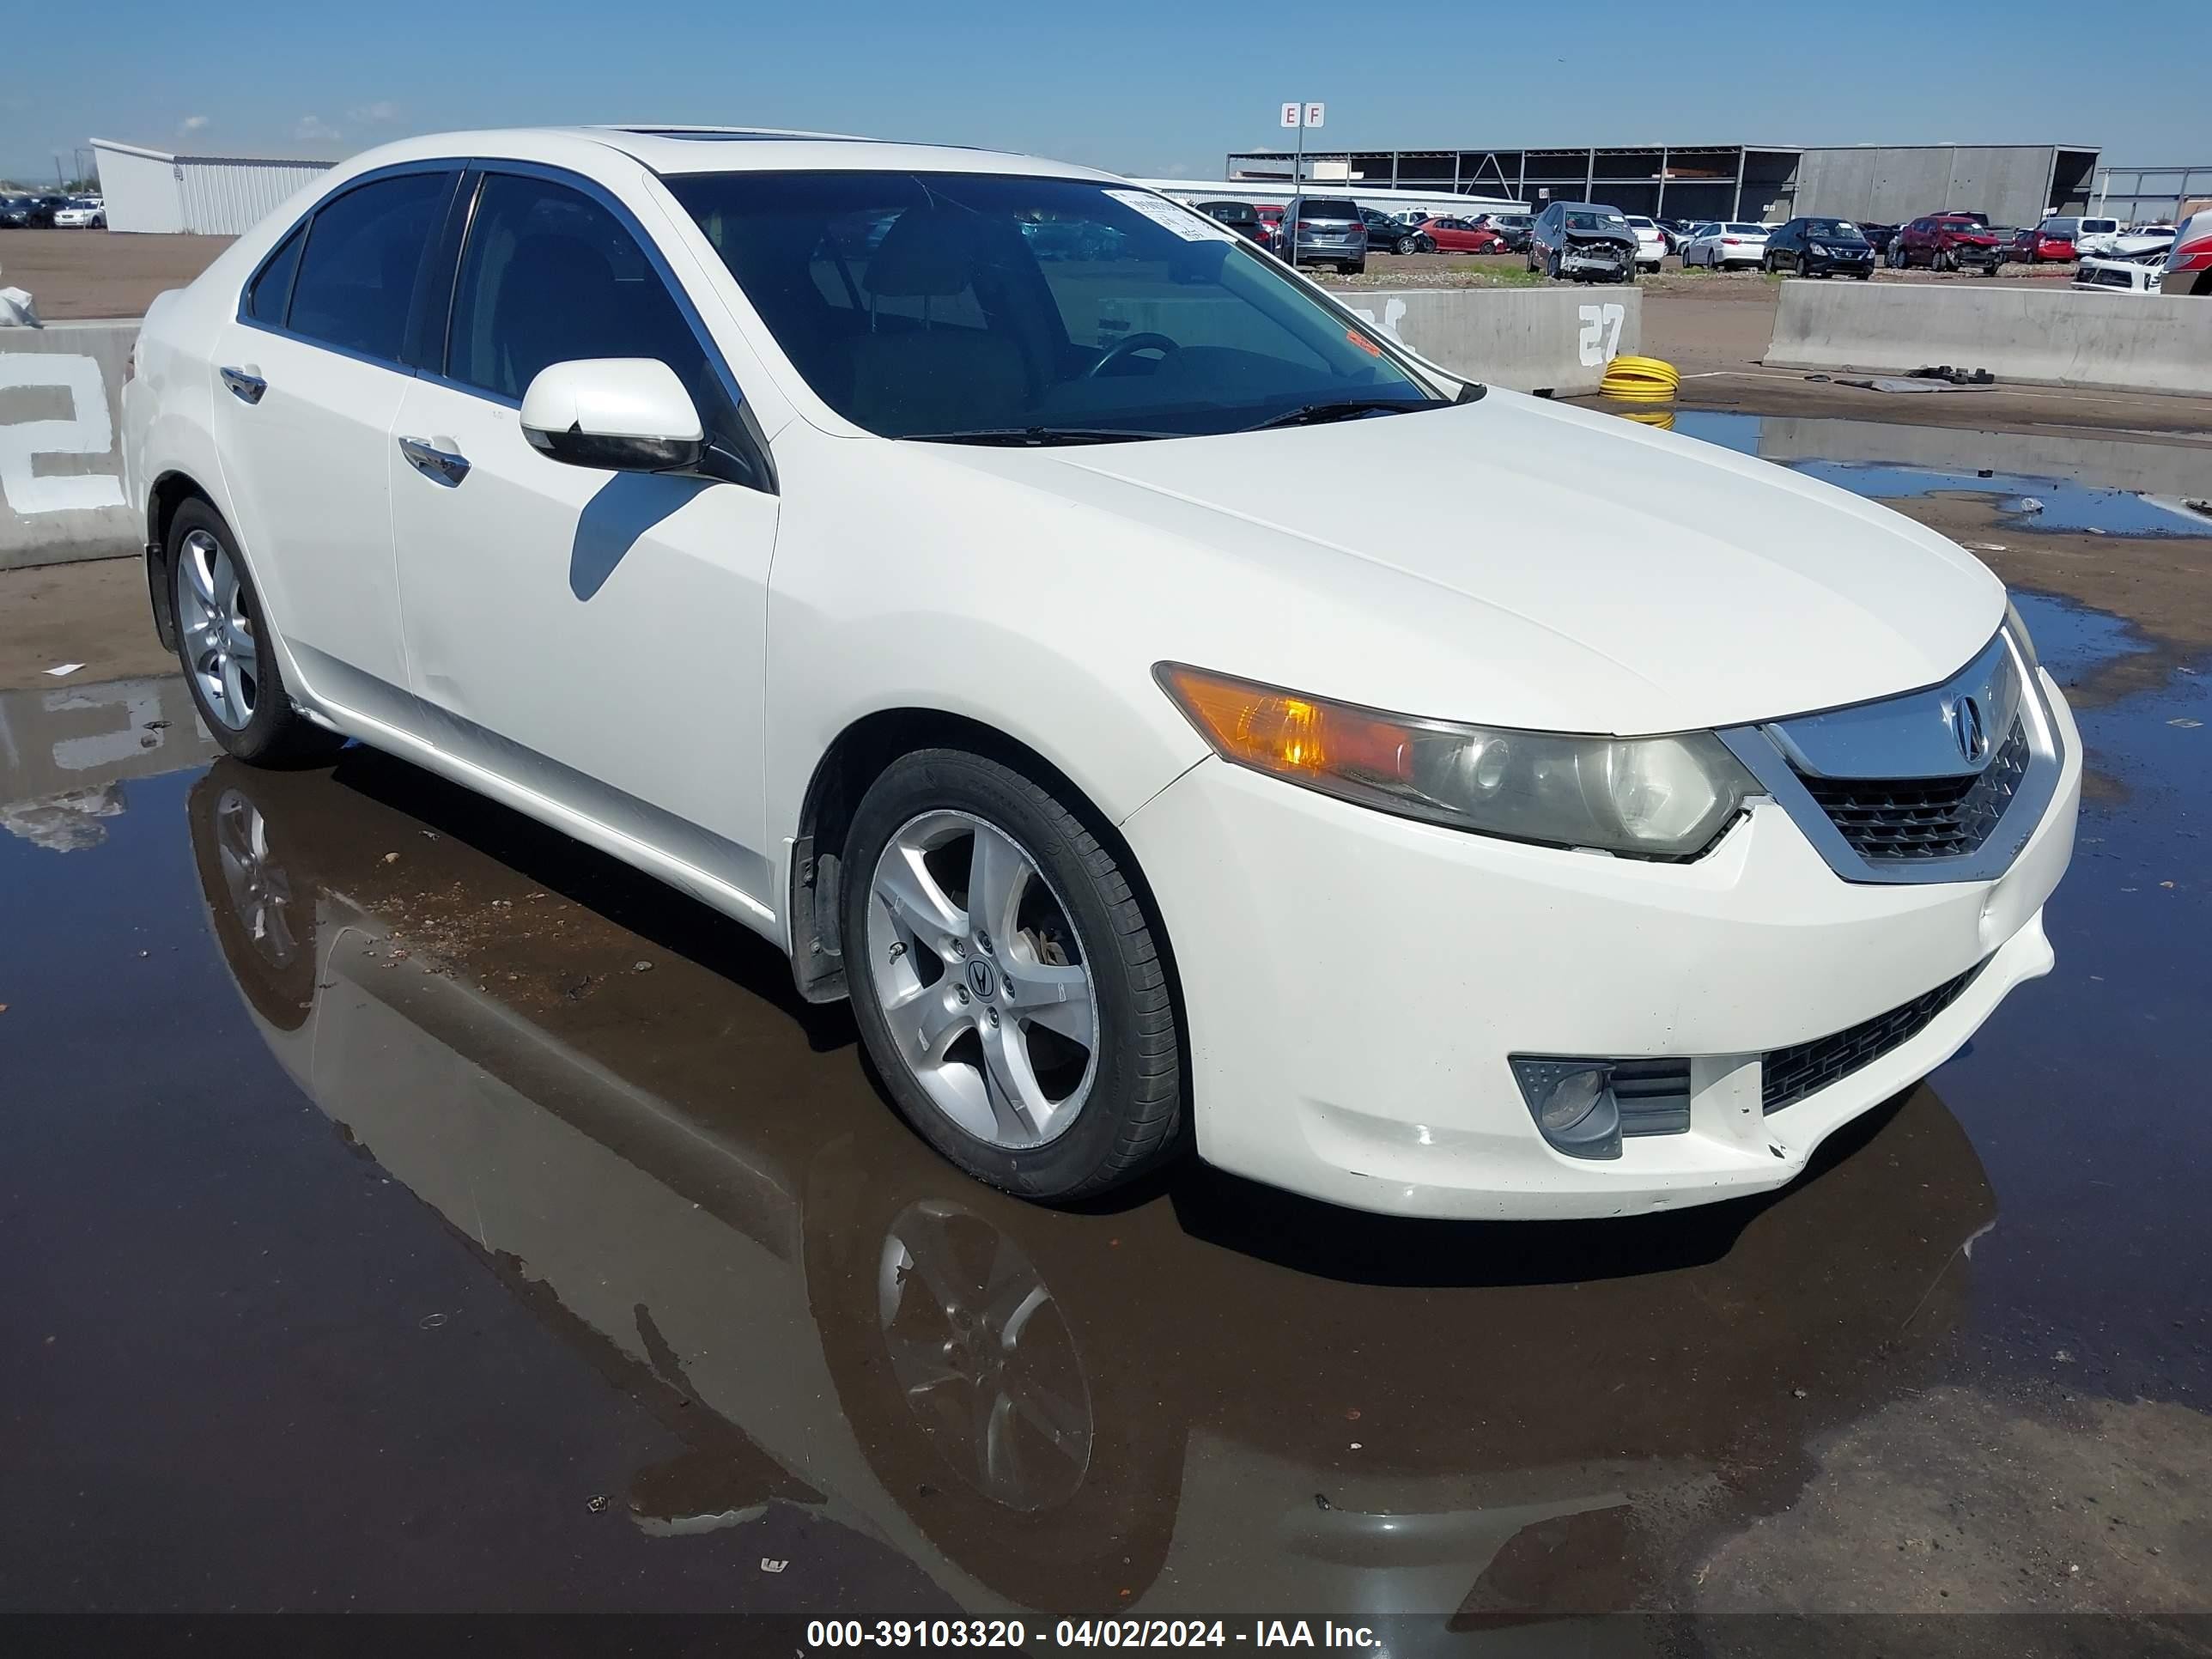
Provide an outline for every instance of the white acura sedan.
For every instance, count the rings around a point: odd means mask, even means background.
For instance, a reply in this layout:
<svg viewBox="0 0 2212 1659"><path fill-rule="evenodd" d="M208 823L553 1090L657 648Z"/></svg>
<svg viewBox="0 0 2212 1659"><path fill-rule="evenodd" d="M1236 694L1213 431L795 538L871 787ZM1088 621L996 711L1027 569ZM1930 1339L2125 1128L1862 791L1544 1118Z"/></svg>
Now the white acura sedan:
<svg viewBox="0 0 2212 1659"><path fill-rule="evenodd" d="M1950 541L1837 489L1728 452L1443 373L1215 222L1104 174L1018 156L744 131L575 129L418 138L343 163L148 314L123 402L130 485L147 514L149 586L210 731L246 760L301 762L356 739L410 758L660 877L772 940L811 1000L845 998L893 1103L950 1159L1012 1192L1066 1200L1126 1181L1182 1148L1260 1180L1373 1211L1454 1216L1607 1216L1780 1186L1826 1136L1955 1052L2012 988L2051 966L2041 910L2070 856L2081 765L2073 721L1996 580ZM1443 540L1386 532L1369 506L1445 482L1515 505Z"/></svg>

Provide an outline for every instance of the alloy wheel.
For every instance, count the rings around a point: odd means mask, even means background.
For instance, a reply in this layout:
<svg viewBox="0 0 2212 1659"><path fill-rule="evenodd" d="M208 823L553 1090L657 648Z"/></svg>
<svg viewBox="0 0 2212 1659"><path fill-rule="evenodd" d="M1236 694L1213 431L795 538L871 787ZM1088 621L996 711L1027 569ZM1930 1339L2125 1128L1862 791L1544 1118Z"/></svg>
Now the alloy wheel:
<svg viewBox="0 0 2212 1659"><path fill-rule="evenodd" d="M227 896L243 935L273 969L287 969L298 955L300 947L292 921L294 899L289 878L283 866L271 858L266 821L259 810L237 790L226 790L216 805L215 844Z"/></svg>
<svg viewBox="0 0 2212 1659"><path fill-rule="evenodd" d="M229 551L207 530L193 530L179 546L176 577L176 621L184 654L208 709L228 730L242 731L252 722L261 687L258 643L244 589Z"/></svg>
<svg viewBox="0 0 2212 1659"><path fill-rule="evenodd" d="M965 1133L995 1147L1019 1151L1048 1145L1073 1124L1096 1079L1100 1038L1097 988L1071 915L1032 855L1004 831L970 813L945 810L921 813L902 826L884 847L871 878L867 932L871 982L901 1061L938 1109Z"/></svg>
<svg viewBox="0 0 2212 1659"><path fill-rule="evenodd" d="M1015 1241L991 1223L956 1204L931 1200L911 1205L891 1223L880 1249L877 1281L878 1327L892 1378L940 1453L965 1481L1001 1507L1030 1513L1063 1503L1079 1490L1090 1468L1095 1439L1094 1415L1084 1368L1066 1319L1033 1262Z"/></svg>

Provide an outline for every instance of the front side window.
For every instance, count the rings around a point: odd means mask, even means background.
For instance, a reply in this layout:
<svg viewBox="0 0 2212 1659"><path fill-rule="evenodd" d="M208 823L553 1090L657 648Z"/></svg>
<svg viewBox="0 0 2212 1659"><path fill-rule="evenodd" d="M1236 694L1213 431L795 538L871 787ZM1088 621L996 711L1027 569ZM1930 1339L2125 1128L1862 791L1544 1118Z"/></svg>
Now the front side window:
<svg viewBox="0 0 2212 1659"><path fill-rule="evenodd" d="M652 358L669 364L707 415L720 394L706 353L658 273L627 228L593 199L570 186L535 178L492 173L483 179L460 265L447 343L447 375L451 380L519 402L539 370L562 361L601 358Z"/></svg>
<svg viewBox="0 0 2212 1659"><path fill-rule="evenodd" d="M451 173L422 173L382 179L345 191L317 210L310 223L292 291L287 325L295 334L378 359L397 362L400 356L420 267L452 183Z"/></svg>
<svg viewBox="0 0 2212 1659"><path fill-rule="evenodd" d="M754 172L673 177L668 185L702 228L787 356L821 398L853 423L888 437L989 437L1068 432L1136 437L1225 433L1327 402L1425 406L1436 395L1399 365L1384 343L1221 227L1146 192L1086 181L980 174L842 172Z"/></svg>

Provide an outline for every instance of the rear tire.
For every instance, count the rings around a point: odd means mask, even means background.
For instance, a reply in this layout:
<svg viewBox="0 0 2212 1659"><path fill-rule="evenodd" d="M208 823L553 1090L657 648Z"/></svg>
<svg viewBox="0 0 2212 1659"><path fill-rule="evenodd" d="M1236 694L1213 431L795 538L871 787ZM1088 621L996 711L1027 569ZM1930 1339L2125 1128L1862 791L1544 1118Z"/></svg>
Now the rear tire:
<svg viewBox="0 0 2212 1659"><path fill-rule="evenodd" d="M168 599L179 662L203 722L225 751L252 764L273 767L313 765L329 760L344 745L345 738L309 721L294 704L284 687L274 640L259 596L237 548L232 530L211 505L198 498L184 501L173 516L166 543Z"/></svg>
<svg viewBox="0 0 2212 1659"><path fill-rule="evenodd" d="M1138 1177L1175 1151L1182 1123L1180 1034L1165 963L1145 912L1121 866L1065 801L1010 767L967 750L933 748L902 756L867 790L846 839L842 921L850 991L860 1033L891 1101L918 1133L950 1161L985 1183L1034 1200L1062 1201L1087 1197ZM1059 986L1055 1002L1039 988Z"/></svg>

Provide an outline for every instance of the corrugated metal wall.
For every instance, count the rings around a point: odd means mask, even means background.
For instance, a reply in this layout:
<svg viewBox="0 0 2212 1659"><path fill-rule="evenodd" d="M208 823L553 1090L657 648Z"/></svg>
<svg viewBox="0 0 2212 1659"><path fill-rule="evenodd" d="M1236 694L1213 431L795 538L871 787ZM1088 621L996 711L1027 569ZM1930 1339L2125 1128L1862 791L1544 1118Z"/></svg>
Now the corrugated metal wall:
<svg viewBox="0 0 2212 1659"><path fill-rule="evenodd" d="M194 234L236 234L245 232L305 185L315 180L331 163L228 158L179 157L176 163L177 185L180 200L183 228Z"/></svg>

